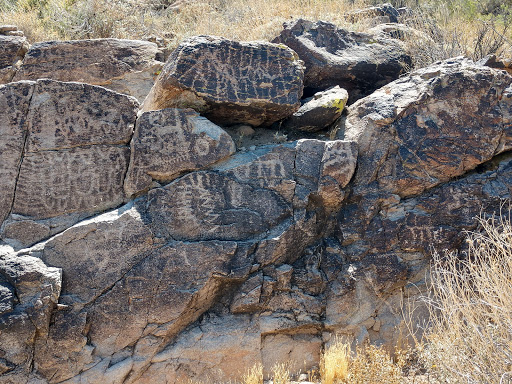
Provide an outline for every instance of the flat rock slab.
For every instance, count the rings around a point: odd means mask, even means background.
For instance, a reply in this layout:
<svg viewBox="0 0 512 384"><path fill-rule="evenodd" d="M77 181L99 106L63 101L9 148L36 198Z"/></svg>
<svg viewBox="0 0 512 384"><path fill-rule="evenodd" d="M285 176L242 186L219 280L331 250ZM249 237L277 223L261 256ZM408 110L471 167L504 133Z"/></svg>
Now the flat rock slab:
<svg viewBox="0 0 512 384"><path fill-rule="evenodd" d="M358 141L361 155L359 159L356 184L363 186L376 180L381 190L405 197L420 193L424 190L463 174L512 146L511 123L506 117L510 115L511 104L507 96L507 88L512 82L512 77L505 72L478 65L469 60L457 58L434 64L429 67L415 71L411 75L395 81L349 107L345 128L345 139Z"/></svg>
<svg viewBox="0 0 512 384"><path fill-rule="evenodd" d="M310 91L321 91L333 86L338 85L348 91L352 102L369 94L384 85L396 79L410 67L412 62L410 56L406 54L400 42L394 39L362 33L351 32L337 27L333 24L321 21L315 22L300 19L286 24L282 32L272 42L285 44L294 50L305 63L306 69L304 79L304 86Z"/></svg>
<svg viewBox="0 0 512 384"><path fill-rule="evenodd" d="M22 36L5 36L0 34L0 84L8 83L12 80L22 59L29 48L28 40Z"/></svg>
<svg viewBox="0 0 512 384"><path fill-rule="evenodd" d="M20 170L12 212L15 214L29 217L33 219L43 219L76 212L91 214L115 207L124 201L123 184L129 158L129 148L101 145L89 146L56 151L43 151L35 153L27 153L24 157Z"/></svg>
<svg viewBox="0 0 512 384"><path fill-rule="evenodd" d="M2 237L17 242L15 246L28 246L75 223L86 216L123 204L125 198L123 185L130 154L129 144L135 124L138 103L134 98L116 93L100 87L79 83L68 83L51 80L40 80L36 83L23 81L9 84L1 89L7 113L2 115L0 146L6 147L0 154L4 165L1 171L5 176L0 183L5 193L2 197L1 211L3 220L10 212L10 218L4 224ZM51 218L51 222L37 222ZM8 107L15 102L16 107ZM75 215L68 220L68 215Z"/></svg>
<svg viewBox="0 0 512 384"><path fill-rule="evenodd" d="M130 164L125 183L125 190L128 196L147 190L151 185L153 180L163 183L169 182L185 172L197 170L217 162L235 153L235 145L229 134L191 109L179 109L170 108L161 110L146 112L141 115L137 120L134 136L131 145L131 155Z"/></svg>
<svg viewBox="0 0 512 384"><path fill-rule="evenodd" d="M193 108L217 124L228 125L243 123L255 126L271 124L286 117L299 108L299 103L302 93L303 67L296 54L289 48L275 44L263 42L239 42L211 36L198 36L184 41L171 55L143 106L144 111L166 108Z"/></svg>
<svg viewBox="0 0 512 384"><path fill-rule="evenodd" d="M142 101L149 91L161 67L161 63L155 60L160 51L156 44L147 41L112 39L92 39L90 40L55 41L35 43L27 53L23 62L13 81L24 80L35 80L45 78L68 82L74 81L103 86L132 95Z"/></svg>
<svg viewBox="0 0 512 384"><path fill-rule="evenodd" d="M244 240L259 235L292 215L291 207L277 193L264 189L257 189L231 178L212 172L199 172L187 175L164 188L150 191L149 196L150 202L149 211L159 232L164 236L176 239L193 241L202 240Z"/></svg>
<svg viewBox="0 0 512 384"><path fill-rule="evenodd" d="M323 129L331 125L341 116L349 97L348 92L338 86L337 86L322 92L317 92L313 97L308 99L294 114L284 121L283 126L290 129L294 129L309 132L315 132Z"/></svg>

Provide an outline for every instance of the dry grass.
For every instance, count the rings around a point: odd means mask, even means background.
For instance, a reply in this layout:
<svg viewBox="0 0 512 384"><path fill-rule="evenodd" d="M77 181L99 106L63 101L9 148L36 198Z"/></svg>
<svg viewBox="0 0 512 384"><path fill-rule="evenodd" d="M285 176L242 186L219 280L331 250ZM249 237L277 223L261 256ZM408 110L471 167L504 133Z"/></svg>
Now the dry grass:
<svg viewBox="0 0 512 384"><path fill-rule="evenodd" d="M263 366L260 362L248 370L246 374L245 373L242 379L244 384L263 384Z"/></svg>
<svg viewBox="0 0 512 384"><path fill-rule="evenodd" d="M468 241L469 249L467 255L450 254L444 257L436 255L432 269L432 278L434 299L432 303L432 324L428 332L423 356L431 374L441 382L460 383L510 383L512 379L512 228L510 219L501 218L481 221L483 232L472 234Z"/></svg>
<svg viewBox="0 0 512 384"><path fill-rule="evenodd" d="M151 35L156 35L166 38L171 46L175 46L186 37L204 34L220 35L229 38L244 40L269 40L277 35L285 21L300 17L334 22L338 25L348 25L343 16L346 12L365 5L362 1L310 0L262 0L258 1L246 0L193 0L172 2L144 0L140 1L130 0L48 0L38 2L34 0L0 0L0 23L11 23L21 25L32 41L47 40L58 38L64 39L95 38L99 37L140 38ZM164 6L175 2L176 6ZM38 3L30 5L26 2Z"/></svg>
<svg viewBox="0 0 512 384"><path fill-rule="evenodd" d="M271 378L273 382L273 384L289 384L290 382L290 373L288 365L285 363L280 363L282 364L277 364L272 367L271 372Z"/></svg>
<svg viewBox="0 0 512 384"><path fill-rule="evenodd" d="M397 361L394 361L386 350L372 345L357 346L355 353L352 353L349 345L337 339L324 353L321 363L321 372L322 384L362 384L369 383L396 384L408 382L412 377L408 377L404 375L403 370L407 362L406 358L407 354L397 354Z"/></svg>
<svg viewBox="0 0 512 384"><path fill-rule="evenodd" d="M337 338L332 345L324 352L320 365L322 381L323 384L333 384L337 381L341 381L346 379L348 374L350 353L350 346L347 344L342 342Z"/></svg>
<svg viewBox="0 0 512 384"><path fill-rule="evenodd" d="M0 0L0 23L16 24L23 30L31 42L46 40L95 38L110 37L140 39L156 36L163 38L169 48L175 47L186 37L204 34L217 35L240 40L272 40L279 32L284 22L301 17L309 19L330 21L338 26L360 31L368 29L368 20L362 20L355 24L348 23L344 16L347 12L365 7L377 1L364 0L203 0ZM508 26L512 21L510 13L483 15L484 5L477 7L474 0L406 0L393 2L397 5L408 5L415 9L414 16L402 21L419 31L405 38L409 50L417 67L425 66L435 61L464 54L477 60L489 53L501 53L510 48L511 34Z"/></svg>

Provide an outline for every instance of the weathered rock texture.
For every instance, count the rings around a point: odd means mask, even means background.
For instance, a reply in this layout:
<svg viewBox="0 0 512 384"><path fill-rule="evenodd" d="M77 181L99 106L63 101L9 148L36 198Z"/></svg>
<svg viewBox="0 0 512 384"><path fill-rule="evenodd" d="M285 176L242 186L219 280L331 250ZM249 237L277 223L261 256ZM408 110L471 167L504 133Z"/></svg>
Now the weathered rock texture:
<svg viewBox="0 0 512 384"><path fill-rule="evenodd" d="M198 170L221 160L235 153L235 144L229 135L219 127L202 117L196 112L190 109L183 110L171 108L143 113L138 119L132 143L130 165L125 183L125 190L129 196L148 189L154 180L162 183L171 181L186 171Z"/></svg>
<svg viewBox="0 0 512 384"><path fill-rule="evenodd" d="M336 85L348 90L351 102L369 94L380 87L396 79L410 67L412 62L410 56L406 54L399 41L379 35L352 32L338 28L333 24L325 22L314 22L301 19L286 24L283 30L274 42L284 44L292 48L305 63L304 86L311 91L320 91Z"/></svg>
<svg viewBox="0 0 512 384"><path fill-rule="evenodd" d="M18 245L30 245L77 222L88 216L122 204L125 198L123 188L124 178L127 171L130 151L128 146L132 135L138 104L135 99L102 88L80 83L67 83L50 80L40 80L36 82L18 82L3 86L0 91L7 113L2 114L1 130L2 160L2 176L1 187L3 191L0 209L0 217L2 221L9 217L2 227L3 239L10 238Z"/></svg>
<svg viewBox="0 0 512 384"><path fill-rule="evenodd" d="M136 119L137 102L132 98L90 85L43 80L12 83L0 87L0 147L1 173L0 217L3 221L0 246L0 383L179 383L192 378L223 381L238 380L252 365L262 362L266 375L274 364L286 361L295 372L317 366L322 350L337 333L360 343L367 340L392 347L404 331L402 299L414 301L425 288L431 250L464 250L464 230L476 230L475 215L490 216L500 211L504 199L510 199L512 180L512 75L458 57L411 73L353 104L338 128L339 140L303 139L234 153L233 142L224 131L190 109L168 109L145 112Z"/></svg>
<svg viewBox="0 0 512 384"><path fill-rule="evenodd" d="M17 70L18 69L25 54L29 50L29 45L26 38L22 36L9 36L0 34L0 84L4 84L10 82L13 78Z"/></svg>
<svg viewBox="0 0 512 384"><path fill-rule="evenodd" d="M95 39L92 40L56 41L42 42L33 44L27 53L19 70L14 77L14 81L23 80L34 80L46 78L62 81L77 81L95 85L101 85L118 92L132 95L142 102L152 87L155 79L162 67L162 63L156 60L159 50L155 43L144 41L113 39Z"/></svg>
<svg viewBox="0 0 512 384"><path fill-rule="evenodd" d="M363 20L369 20L371 24L393 23L397 23L400 16L400 14L398 10L394 8L391 4L387 3L382 4L362 9L357 10L349 13L345 16L347 20L353 23L362 21Z"/></svg>
<svg viewBox="0 0 512 384"><path fill-rule="evenodd" d="M303 67L301 62L293 51L286 47L264 42L239 42L211 36L199 36L184 41L171 55L168 60L143 106L144 111L171 107L176 108L193 108L216 123L224 125L243 123L255 126L271 124L286 117L299 108L302 93Z"/></svg>
<svg viewBox="0 0 512 384"><path fill-rule="evenodd" d="M212 170L190 173L161 188L151 190L148 194L121 208L77 224L30 251L46 264L63 269L63 287L59 302L65 307L56 314L55 322L33 356L37 372L50 382L123 382L138 382L141 375L148 369L157 377L172 375L168 367L183 365L176 337L214 305L223 293L243 283L252 272L261 277L259 284L265 285L264 297L253 297L253 306L239 306L235 313L260 312L280 307L286 315L265 315L265 323L254 329L254 336L281 329L283 320L290 327L297 328L288 318L295 305L316 307L314 327L319 325L319 303L297 291L284 307L278 298L275 303L268 302L276 289L290 289L291 265L275 269L275 264L294 263L308 245L320 239L326 227L329 213L338 208L343 199L343 190L355 170L356 152L352 142L304 140L289 144L264 147L252 154L240 154ZM235 377L259 360L259 347L248 337L247 346L252 353L233 366L221 348L216 357L209 356L223 373ZM199 361L197 365L209 373L214 363ZM29 362L14 363L16 373L27 368ZM236 329L237 319L232 327L235 336L243 331ZM264 283L262 269L270 274ZM311 321L306 317L303 322L309 328Z"/></svg>

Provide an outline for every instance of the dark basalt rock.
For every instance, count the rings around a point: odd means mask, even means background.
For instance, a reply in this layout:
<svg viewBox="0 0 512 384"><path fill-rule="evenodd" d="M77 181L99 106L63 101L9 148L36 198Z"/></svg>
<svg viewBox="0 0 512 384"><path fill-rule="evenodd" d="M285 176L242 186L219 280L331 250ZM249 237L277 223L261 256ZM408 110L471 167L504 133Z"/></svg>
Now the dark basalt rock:
<svg viewBox="0 0 512 384"><path fill-rule="evenodd" d="M363 33L352 32L338 28L333 24L321 21L315 22L301 19L285 24L283 31L272 42L285 44L294 50L305 63L306 69L304 79L304 84L307 92L314 92L338 85L349 92L351 103L367 95L384 85L396 79L410 67L412 62L410 56L406 54L399 41L380 35L376 36Z"/></svg>
<svg viewBox="0 0 512 384"><path fill-rule="evenodd" d="M143 106L144 111L171 107L178 108L193 108L217 124L228 125L243 123L255 126L269 125L290 115L299 108L302 93L303 69L302 63L294 52L285 46L263 42L239 42L211 36L198 36L184 41L171 55L168 60Z"/></svg>

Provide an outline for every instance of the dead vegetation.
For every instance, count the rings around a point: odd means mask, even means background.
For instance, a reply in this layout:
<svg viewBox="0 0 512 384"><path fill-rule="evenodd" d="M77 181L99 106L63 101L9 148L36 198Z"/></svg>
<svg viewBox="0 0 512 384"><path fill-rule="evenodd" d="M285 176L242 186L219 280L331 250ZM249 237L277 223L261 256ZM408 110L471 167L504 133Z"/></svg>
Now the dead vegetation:
<svg viewBox="0 0 512 384"><path fill-rule="evenodd" d="M369 6L373 2L362 0L282 0L262 0L257 2L249 0L78 0L0 0L0 23L16 24L24 32L31 42L61 39L107 38L153 39L170 48L176 47L184 38L197 35L208 34L243 40L270 40L278 34L284 22L300 17L331 22L339 26L365 32L373 25L371 20L362 19L350 24L345 16L352 11ZM506 1L498 6L491 0L480 2L472 0L394 0L395 7L406 6L413 10L401 18L400 22L416 31L411 34L404 34L403 39L412 55L417 68L442 59L462 55L479 59L490 53L510 54L512 36L509 25L512 20L511 7Z"/></svg>

